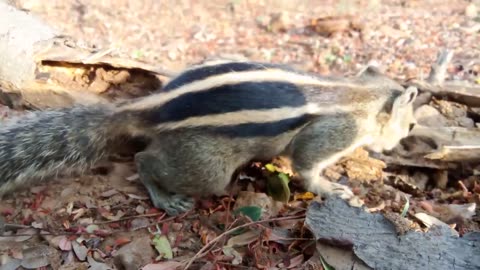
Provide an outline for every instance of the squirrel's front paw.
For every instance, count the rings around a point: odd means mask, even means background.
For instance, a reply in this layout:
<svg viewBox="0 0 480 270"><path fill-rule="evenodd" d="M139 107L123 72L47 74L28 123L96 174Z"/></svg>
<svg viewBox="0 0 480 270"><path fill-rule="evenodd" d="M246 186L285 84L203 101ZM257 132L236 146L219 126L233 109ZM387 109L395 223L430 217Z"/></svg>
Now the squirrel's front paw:
<svg viewBox="0 0 480 270"><path fill-rule="evenodd" d="M337 196L345 200L347 200L351 199L354 195L353 191L348 187L348 186L336 183L331 183L330 182L331 186L327 191L325 195L330 196Z"/></svg>
<svg viewBox="0 0 480 270"><path fill-rule="evenodd" d="M163 210L170 216L175 216L183 213L193 209L195 202L193 198L180 194L173 194L161 200L154 200L152 201L155 207Z"/></svg>
<svg viewBox="0 0 480 270"><path fill-rule="evenodd" d="M310 186L308 187L308 191L315 193L322 196L327 197L337 196L345 200L351 199L354 195L352 191L348 186L336 183L331 182L323 178L319 178L311 182Z"/></svg>

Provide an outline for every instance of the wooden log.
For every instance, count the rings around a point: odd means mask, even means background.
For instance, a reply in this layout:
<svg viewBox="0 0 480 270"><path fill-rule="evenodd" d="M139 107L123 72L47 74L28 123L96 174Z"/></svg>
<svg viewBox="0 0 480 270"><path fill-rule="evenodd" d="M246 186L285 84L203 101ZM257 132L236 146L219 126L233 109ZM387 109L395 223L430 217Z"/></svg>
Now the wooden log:
<svg viewBox="0 0 480 270"><path fill-rule="evenodd" d="M10 5L4 0L0 0L0 88L4 94L0 96L0 101L12 107L24 106L36 108L65 107L74 104L87 104L107 101L117 98L128 98L145 95L160 88L165 77L172 76L173 73L158 67L130 59L111 56L112 50L108 48L100 50L83 45L72 37L66 36L56 31L39 19Z"/></svg>

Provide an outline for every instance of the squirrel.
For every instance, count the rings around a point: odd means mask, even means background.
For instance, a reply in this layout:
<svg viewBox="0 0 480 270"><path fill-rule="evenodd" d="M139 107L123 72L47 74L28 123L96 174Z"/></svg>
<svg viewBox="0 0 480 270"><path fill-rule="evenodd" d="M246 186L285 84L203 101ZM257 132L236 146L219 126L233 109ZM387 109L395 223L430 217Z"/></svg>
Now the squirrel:
<svg viewBox="0 0 480 270"><path fill-rule="evenodd" d="M362 146L376 152L393 149L409 132L415 124L412 105L417 95L417 89L411 86L406 89L374 67L368 66L355 75L348 77L320 76L279 64L234 60L207 62L189 67L165 84L163 91L121 103L96 104L33 112L29 115L3 124L0 128L0 196L13 194L18 188L29 186L34 179L41 180L62 173L87 170L111 153L112 143L121 136L144 136L150 140L145 149L135 154L134 160L140 180L147 190L153 205L171 215L177 215L193 208L196 196L223 195L235 171L252 160L268 160L280 155L290 157L294 169L302 179L306 190L324 196L339 196L345 200L353 197L350 187L329 181L321 175L323 169Z"/></svg>

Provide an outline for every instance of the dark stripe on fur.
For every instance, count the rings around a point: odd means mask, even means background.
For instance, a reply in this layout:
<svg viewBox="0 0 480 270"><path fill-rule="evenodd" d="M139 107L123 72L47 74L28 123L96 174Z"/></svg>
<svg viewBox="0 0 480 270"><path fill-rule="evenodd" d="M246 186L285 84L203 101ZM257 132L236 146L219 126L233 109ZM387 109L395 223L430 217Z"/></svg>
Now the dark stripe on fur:
<svg viewBox="0 0 480 270"><path fill-rule="evenodd" d="M202 80L218 75L235 72L254 71L258 70L262 70L270 68L281 68L287 70L288 68L280 66L280 65L264 63L248 62L231 62L228 63L210 66L201 67L186 71L168 83L163 89L165 91L170 91L182 86L189 84L193 82Z"/></svg>
<svg viewBox="0 0 480 270"><path fill-rule="evenodd" d="M299 107L306 104L306 100L301 90L298 86L293 84L280 82L250 82L231 85L225 85L211 89L207 91L189 93L172 100L157 108L142 112L142 119L155 123L161 123L181 120L197 116L202 116L247 110L262 110L280 108L288 106L295 107Z"/></svg>

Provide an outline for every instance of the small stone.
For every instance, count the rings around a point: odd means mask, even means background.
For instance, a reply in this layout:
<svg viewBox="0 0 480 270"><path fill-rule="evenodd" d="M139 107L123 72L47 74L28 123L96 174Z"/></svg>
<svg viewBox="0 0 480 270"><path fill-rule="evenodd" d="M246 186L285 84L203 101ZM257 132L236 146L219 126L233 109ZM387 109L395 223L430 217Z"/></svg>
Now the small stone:
<svg viewBox="0 0 480 270"><path fill-rule="evenodd" d="M422 106L418 108L415 112L415 117L418 123L425 126L434 127L441 127L448 126L448 119L444 116L436 109L433 107L429 105L422 105Z"/></svg>
<svg viewBox="0 0 480 270"><path fill-rule="evenodd" d="M287 13L286 12L282 12L280 13L272 14L271 19L269 25L270 30L275 33L288 31L287 30L290 23L290 19Z"/></svg>
<svg viewBox="0 0 480 270"><path fill-rule="evenodd" d="M145 217L140 217L142 218L137 218L132 220L131 225L131 230L133 231L148 227L150 224L149 219Z"/></svg>
<svg viewBox="0 0 480 270"><path fill-rule="evenodd" d="M139 214L143 214L145 212L145 208L141 205L138 205L135 209L135 211Z"/></svg>
<svg viewBox="0 0 480 270"><path fill-rule="evenodd" d="M169 50L167 54L169 59L173 61L177 59L178 55L177 54L174 50Z"/></svg>
<svg viewBox="0 0 480 270"><path fill-rule="evenodd" d="M459 126L467 128L473 128L475 125L474 121L470 118L466 117L460 117L456 119L459 125Z"/></svg>
<svg viewBox="0 0 480 270"><path fill-rule="evenodd" d="M470 3L465 9L465 16L470 17L468 18L473 18L477 17L478 13L476 5L474 3Z"/></svg>

